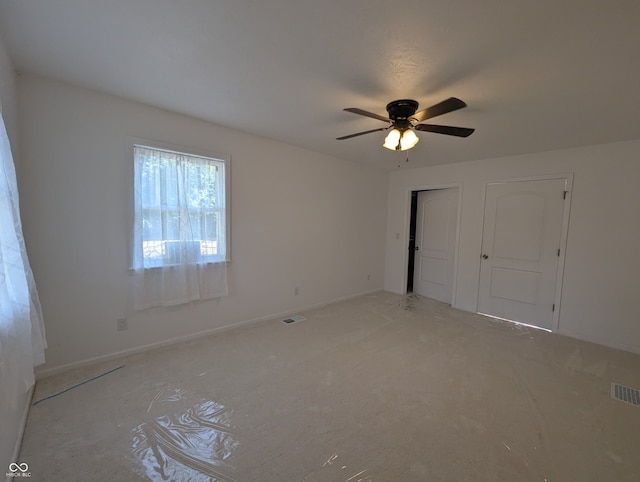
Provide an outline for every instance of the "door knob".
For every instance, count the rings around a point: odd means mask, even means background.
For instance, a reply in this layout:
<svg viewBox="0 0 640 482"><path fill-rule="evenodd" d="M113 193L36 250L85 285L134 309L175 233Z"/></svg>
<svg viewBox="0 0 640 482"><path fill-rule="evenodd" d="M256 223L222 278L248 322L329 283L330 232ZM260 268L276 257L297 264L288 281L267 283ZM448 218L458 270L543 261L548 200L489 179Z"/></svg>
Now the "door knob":
<svg viewBox="0 0 640 482"><path fill-rule="evenodd" d="M482 258L486 260L486 258L487 260L489 256L485 254L484 255L483 253Z"/></svg>

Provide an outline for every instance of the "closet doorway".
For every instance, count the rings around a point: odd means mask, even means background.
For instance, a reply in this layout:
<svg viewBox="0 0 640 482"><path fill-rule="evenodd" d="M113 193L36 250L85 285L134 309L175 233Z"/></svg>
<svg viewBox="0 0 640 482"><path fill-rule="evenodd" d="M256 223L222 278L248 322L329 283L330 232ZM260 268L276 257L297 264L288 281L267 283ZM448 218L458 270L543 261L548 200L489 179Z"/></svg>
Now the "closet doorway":
<svg viewBox="0 0 640 482"><path fill-rule="evenodd" d="M455 246L457 231L458 202L459 192L458 188L447 188L412 192L407 291L451 304L453 296L453 287Z"/></svg>

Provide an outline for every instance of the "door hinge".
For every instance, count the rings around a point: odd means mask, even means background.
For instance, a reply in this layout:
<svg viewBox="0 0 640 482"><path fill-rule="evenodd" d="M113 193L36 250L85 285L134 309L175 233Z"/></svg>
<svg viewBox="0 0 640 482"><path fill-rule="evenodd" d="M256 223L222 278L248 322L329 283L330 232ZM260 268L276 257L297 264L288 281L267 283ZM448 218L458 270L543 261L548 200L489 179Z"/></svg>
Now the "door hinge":
<svg viewBox="0 0 640 482"><path fill-rule="evenodd" d="M570 191L564 190L563 193L563 200L566 200L567 193Z"/></svg>
<svg viewBox="0 0 640 482"><path fill-rule="evenodd" d="M553 304L552 307L552 312L555 312L555 304Z"/></svg>

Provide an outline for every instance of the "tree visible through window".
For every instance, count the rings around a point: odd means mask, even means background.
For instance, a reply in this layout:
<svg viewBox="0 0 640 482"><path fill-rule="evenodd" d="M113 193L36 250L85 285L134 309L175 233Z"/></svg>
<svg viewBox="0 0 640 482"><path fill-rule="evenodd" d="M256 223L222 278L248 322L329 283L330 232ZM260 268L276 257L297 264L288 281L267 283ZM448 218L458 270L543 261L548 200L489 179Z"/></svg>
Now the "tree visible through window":
<svg viewBox="0 0 640 482"><path fill-rule="evenodd" d="M134 268L149 268L178 265L223 262L227 259L226 238L226 205L225 160L206 157L136 145L134 149L136 191L134 255Z"/></svg>

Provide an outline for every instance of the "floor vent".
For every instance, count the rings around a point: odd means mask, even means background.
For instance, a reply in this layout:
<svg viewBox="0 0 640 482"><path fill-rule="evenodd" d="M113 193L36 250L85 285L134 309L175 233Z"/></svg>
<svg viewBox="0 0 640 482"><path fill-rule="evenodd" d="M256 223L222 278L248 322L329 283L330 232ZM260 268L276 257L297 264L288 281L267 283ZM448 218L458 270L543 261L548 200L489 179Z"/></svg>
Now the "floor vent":
<svg viewBox="0 0 640 482"><path fill-rule="evenodd" d="M640 390L621 385L620 384L612 383L611 386L611 397L618 400L628 403L637 407L640 407Z"/></svg>
<svg viewBox="0 0 640 482"><path fill-rule="evenodd" d="M296 315L282 320L283 322L288 324L297 322L302 321L304 321L306 318L300 315Z"/></svg>

